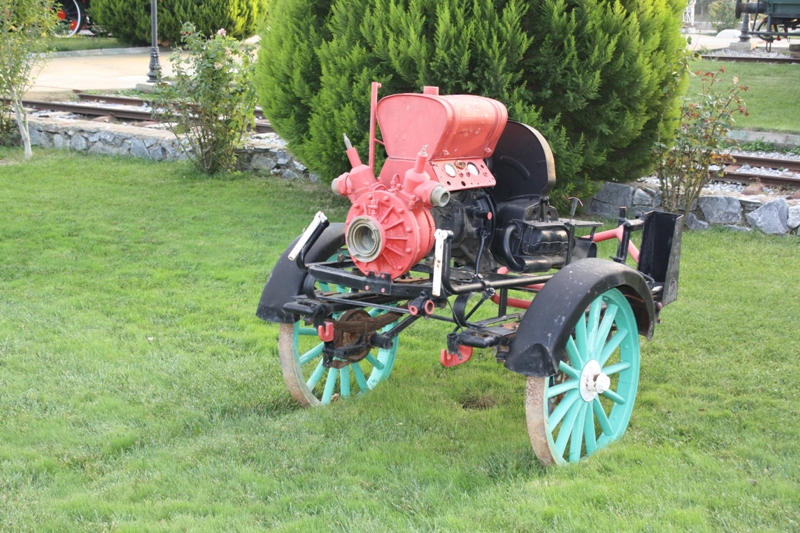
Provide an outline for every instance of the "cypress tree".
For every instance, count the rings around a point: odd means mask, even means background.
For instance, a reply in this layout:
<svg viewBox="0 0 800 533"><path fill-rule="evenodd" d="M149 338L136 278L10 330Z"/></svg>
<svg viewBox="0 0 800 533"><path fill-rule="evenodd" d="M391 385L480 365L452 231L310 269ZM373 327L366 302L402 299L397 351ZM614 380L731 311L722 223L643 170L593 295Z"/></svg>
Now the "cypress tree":
<svg viewBox="0 0 800 533"><path fill-rule="evenodd" d="M272 0L268 24L262 36L257 75L261 104L277 132L286 138L295 154L327 181L348 169L340 135L346 132L363 155L367 149L370 81L382 82L381 93L419 92L423 85L439 85L443 94L471 93L496 98L508 106L510 118L535 126L545 135L555 152L558 176L558 195L565 197L586 189L588 179L622 181L638 177L651 166L650 156L661 112L673 105L676 95L663 91L674 77L678 58L685 44L679 32L684 0L504 0L464 2L460 0Z"/></svg>

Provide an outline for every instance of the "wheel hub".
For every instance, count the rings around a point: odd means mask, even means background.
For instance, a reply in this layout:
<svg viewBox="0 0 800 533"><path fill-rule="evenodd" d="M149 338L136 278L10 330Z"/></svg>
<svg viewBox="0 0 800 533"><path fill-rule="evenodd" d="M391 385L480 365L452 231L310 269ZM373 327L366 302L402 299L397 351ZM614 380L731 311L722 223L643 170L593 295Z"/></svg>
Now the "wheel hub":
<svg viewBox="0 0 800 533"><path fill-rule="evenodd" d="M590 360L584 367L580 377L579 388L582 399L587 402L591 401L599 395L610 389L610 380L609 376L603 373L599 363L595 360Z"/></svg>

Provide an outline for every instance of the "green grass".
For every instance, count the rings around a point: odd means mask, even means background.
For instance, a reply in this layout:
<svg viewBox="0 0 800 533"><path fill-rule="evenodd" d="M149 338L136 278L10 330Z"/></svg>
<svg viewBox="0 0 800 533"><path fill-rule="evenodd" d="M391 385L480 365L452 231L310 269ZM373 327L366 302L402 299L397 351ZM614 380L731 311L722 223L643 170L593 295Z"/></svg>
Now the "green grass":
<svg viewBox="0 0 800 533"><path fill-rule="evenodd" d="M56 52L67 51L78 51L99 49L122 48L131 46L111 37L93 37L81 35L77 35L67 38L52 36L47 38L46 47L48 50Z"/></svg>
<svg viewBox="0 0 800 533"><path fill-rule="evenodd" d="M769 64L699 60L691 63L690 67L691 71L716 71L722 66L725 70L720 87L731 84L733 77L738 77L739 83L750 87L744 95L744 100L750 116L736 115L736 129L740 129L794 133L800 133L800 64ZM692 76L687 95L699 94L701 87L699 77Z"/></svg>
<svg viewBox="0 0 800 533"><path fill-rule="evenodd" d="M333 198L327 187L240 175L215 180L199 176L185 166L37 151L33 162L22 163L16 150L0 153L0 530L7 531L660 531L791 531L800 529L800 408L797 319L800 314L800 239L716 231L685 234L679 300L664 310L653 342L644 342L640 392L628 432L622 440L578 465L547 470L538 466L526 435L523 405L524 379L499 367L489 352L478 352L467 365L445 370L437 362L447 328L427 321L404 332L393 377L364 397L313 410L297 409L283 384L276 353L277 328L253 316L263 284L278 255L320 207L335 220L343 219L347 205ZM467 410L464 404L494 407Z"/></svg>

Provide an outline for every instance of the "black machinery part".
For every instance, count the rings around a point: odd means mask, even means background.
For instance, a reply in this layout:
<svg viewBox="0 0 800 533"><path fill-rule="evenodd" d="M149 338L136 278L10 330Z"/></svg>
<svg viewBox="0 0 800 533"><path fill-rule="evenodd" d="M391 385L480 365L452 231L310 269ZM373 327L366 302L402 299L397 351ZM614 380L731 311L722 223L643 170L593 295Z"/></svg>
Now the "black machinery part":
<svg viewBox="0 0 800 533"><path fill-rule="evenodd" d="M265 285L259 304L256 315L263 320L276 323L292 323L298 320L298 316L284 309L284 304L292 301L295 296L302 294L307 272L299 268L295 261L288 260L288 255L299 238L298 236L289 246L276 263ZM308 263L324 261L328 259L338 251L345 244L344 223L331 223L318 238L304 258Z"/></svg>
<svg viewBox="0 0 800 533"><path fill-rule="evenodd" d="M559 361L567 359L566 343L578 320L596 297L613 288L619 289L629 301L636 318L639 334L651 339L656 319L654 300L645 279L639 272L625 265L601 259L589 258L570 263L548 281L533 301L523 316L514 339L511 343L505 363L507 369L528 376L543 377L557 374Z"/></svg>

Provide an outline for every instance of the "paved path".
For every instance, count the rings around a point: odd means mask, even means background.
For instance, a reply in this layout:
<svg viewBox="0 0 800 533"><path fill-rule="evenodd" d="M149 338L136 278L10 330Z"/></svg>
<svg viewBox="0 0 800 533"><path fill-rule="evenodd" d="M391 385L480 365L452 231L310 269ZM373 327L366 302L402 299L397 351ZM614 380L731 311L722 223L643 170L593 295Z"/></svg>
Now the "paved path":
<svg viewBox="0 0 800 533"><path fill-rule="evenodd" d="M33 98L52 93L60 94L73 92L73 90L109 90L134 89L138 83L146 83L149 70L150 53L129 54L71 57L56 57L49 60L38 74L33 87L26 96ZM159 59L164 75L171 75L171 66L167 55L162 54Z"/></svg>

